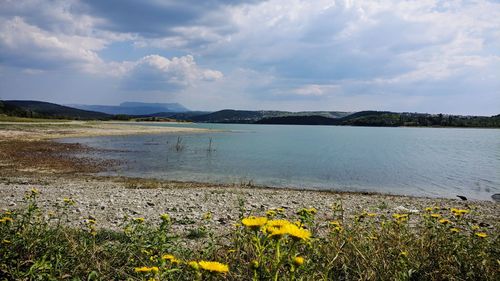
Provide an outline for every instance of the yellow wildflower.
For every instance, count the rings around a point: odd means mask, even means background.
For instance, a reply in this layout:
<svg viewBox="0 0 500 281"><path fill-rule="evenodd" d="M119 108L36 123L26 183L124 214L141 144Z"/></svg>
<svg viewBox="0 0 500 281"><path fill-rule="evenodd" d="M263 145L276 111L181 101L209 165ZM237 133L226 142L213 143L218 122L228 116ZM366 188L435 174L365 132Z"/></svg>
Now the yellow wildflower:
<svg viewBox="0 0 500 281"><path fill-rule="evenodd" d="M140 217L138 218L134 218L134 221L138 223L142 223L146 220L144 218Z"/></svg>
<svg viewBox="0 0 500 281"><path fill-rule="evenodd" d="M298 211L297 214L302 216L311 215L315 215L317 212L317 208L316 210L313 206L312 208L303 208Z"/></svg>
<svg viewBox="0 0 500 281"><path fill-rule="evenodd" d="M266 226L272 227L276 227L279 228L284 226L290 224L290 222L286 220L280 219L276 220L269 220L266 224Z"/></svg>
<svg viewBox="0 0 500 281"><path fill-rule="evenodd" d="M312 214L316 214L317 213L317 209L313 207L306 210L308 211L308 212Z"/></svg>
<svg viewBox="0 0 500 281"><path fill-rule="evenodd" d="M277 208L276 211L281 214L283 214L285 211L285 209L283 208Z"/></svg>
<svg viewBox="0 0 500 281"><path fill-rule="evenodd" d="M480 227L478 225L474 225L470 228L473 230L478 230Z"/></svg>
<svg viewBox="0 0 500 281"><path fill-rule="evenodd" d="M251 263L251 268L254 269L255 269L259 268L259 262L257 260L253 260Z"/></svg>
<svg viewBox="0 0 500 281"><path fill-rule="evenodd" d="M212 214L209 210L209 212L205 213L202 218L204 219L202 220L211 220L212 218Z"/></svg>
<svg viewBox="0 0 500 281"><path fill-rule="evenodd" d="M304 262L304 258L300 256L296 256L293 260L293 263L297 266L299 266L303 264Z"/></svg>
<svg viewBox="0 0 500 281"><path fill-rule="evenodd" d="M166 254L162 256L162 259L166 261L168 261L172 263L180 263L180 259L179 261L174 255L168 254Z"/></svg>
<svg viewBox="0 0 500 281"><path fill-rule="evenodd" d="M155 272L155 273L159 271L159 268L155 266L151 267L148 267L144 266L142 267L137 267L135 268L135 272L140 273L144 273Z"/></svg>
<svg viewBox="0 0 500 281"><path fill-rule="evenodd" d="M440 218L441 216L441 215L437 213L434 213L430 215L432 218Z"/></svg>
<svg viewBox="0 0 500 281"><path fill-rule="evenodd" d="M342 224L338 221L330 221L329 224L330 226L335 227L340 227L341 225Z"/></svg>
<svg viewBox="0 0 500 281"><path fill-rule="evenodd" d="M427 212L432 212L433 210L433 208L431 207L426 207L424 210Z"/></svg>
<svg viewBox="0 0 500 281"><path fill-rule="evenodd" d="M461 216L470 212L470 210L464 209L450 208L452 209L450 209L452 213L456 216Z"/></svg>
<svg viewBox="0 0 500 281"><path fill-rule="evenodd" d="M32 188L30 191L32 195L34 195L39 194L39 190L35 188Z"/></svg>
<svg viewBox="0 0 500 281"><path fill-rule="evenodd" d="M229 269L228 265L217 262L207 261L201 261L198 263L201 268L202 269L207 271L214 272L225 273L229 271Z"/></svg>
<svg viewBox="0 0 500 281"><path fill-rule="evenodd" d="M266 211L266 216L271 217L273 217L277 215L277 212L274 210L270 210Z"/></svg>
<svg viewBox="0 0 500 281"><path fill-rule="evenodd" d="M160 217L163 222L170 222L171 220L170 216L167 214L161 214Z"/></svg>
<svg viewBox="0 0 500 281"><path fill-rule="evenodd" d="M6 244L10 244L12 242L9 240L4 239L3 241L2 239L2 243Z"/></svg>
<svg viewBox="0 0 500 281"><path fill-rule="evenodd" d="M403 256L407 257L408 256L408 252L406 251L401 251L400 255L401 254Z"/></svg>
<svg viewBox="0 0 500 281"><path fill-rule="evenodd" d="M375 217L378 215L375 213L367 213L365 214L369 217Z"/></svg>
<svg viewBox="0 0 500 281"><path fill-rule="evenodd" d="M250 216L252 217L248 217L241 220L242 224L250 228L256 229L266 224L268 220L266 217L258 217Z"/></svg>
<svg viewBox="0 0 500 281"><path fill-rule="evenodd" d="M485 238L489 235L483 232L476 232L475 235L481 238Z"/></svg>
<svg viewBox="0 0 500 281"><path fill-rule="evenodd" d="M460 229L456 228L450 228L450 230L452 233L456 233L460 232Z"/></svg>
<svg viewBox="0 0 500 281"><path fill-rule="evenodd" d="M407 214L394 214L392 215L394 219L395 219L397 223L402 223L408 221L409 217L409 215Z"/></svg>
<svg viewBox="0 0 500 281"><path fill-rule="evenodd" d="M284 226L283 227L271 229L270 237L280 237L284 235L287 235L293 238L295 238L305 240L309 240L311 236L311 232L307 229L301 228L293 224L288 224Z"/></svg>
<svg viewBox="0 0 500 281"><path fill-rule="evenodd" d="M446 219L442 218L444 219L440 219L439 222L439 223L443 224L447 225L445 224L449 224L452 222L450 220Z"/></svg>
<svg viewBox="0 0 500 281"><path fill-rule="evenodd" d="M194 261L190 261L186 264L188 264L188 266L195 270L198 270L199 269L199 265L198 262Z"/></svg>
<svg viewBox="0 0 500 281"><path fill-rule="evenodd" d="M73 199L69 198L63 198L63 202L67 205L75 205L76 203Z"/></svg>
<svg viewBox="0 0 500 281"><path fill-rule="evenodd" d="M0 219L0 223L14 222L12 221L14 220L10 217L2 217L4 218Z"/></svg>
<svg viewBox="0 0 500 281"><path fill-rule="evenodd" d="M392 217L397 220L406 219L408 218L408 214L393 214Z"/></svg>

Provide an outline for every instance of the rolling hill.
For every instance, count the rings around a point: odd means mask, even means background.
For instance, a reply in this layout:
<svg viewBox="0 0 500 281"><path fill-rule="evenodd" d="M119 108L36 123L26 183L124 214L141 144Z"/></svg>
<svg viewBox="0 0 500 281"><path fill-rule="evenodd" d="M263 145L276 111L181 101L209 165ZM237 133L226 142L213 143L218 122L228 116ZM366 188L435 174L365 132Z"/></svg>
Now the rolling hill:
<svg viewBox="0 0 500 281"><path fill-rule="evenodd" d="M68 119L87 120L93 120L97 119L104 120L111 119L112 115L100 112L82 110L74 108L46 102L36 101L14 100L2 101L3 109L3 113L9 115L21 117L40 118Z"/></svg>

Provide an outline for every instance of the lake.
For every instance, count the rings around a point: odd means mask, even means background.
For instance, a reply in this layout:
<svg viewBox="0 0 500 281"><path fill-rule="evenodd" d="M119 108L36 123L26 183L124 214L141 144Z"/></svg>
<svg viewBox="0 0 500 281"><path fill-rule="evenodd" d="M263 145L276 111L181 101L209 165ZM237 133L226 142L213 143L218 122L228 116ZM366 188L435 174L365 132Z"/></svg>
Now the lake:
<svg viewBox="0 0 500 281"><path fill-rule="evenodd" d="M226 124L176 124L154 123L150 126L176 126L219 129L225 132L202 133L118 136L66 139L59 141L77 143L106 150L93 155L99 158L125 160L116 171L109 171L102 174L174 180L220 183L247 183L276 187L287 187L352 191L362 191L409 195L456 198L456 194L475 199L491 200L491 194L500 193L500 129L410 128L399 128L323 126Z"/></svg>

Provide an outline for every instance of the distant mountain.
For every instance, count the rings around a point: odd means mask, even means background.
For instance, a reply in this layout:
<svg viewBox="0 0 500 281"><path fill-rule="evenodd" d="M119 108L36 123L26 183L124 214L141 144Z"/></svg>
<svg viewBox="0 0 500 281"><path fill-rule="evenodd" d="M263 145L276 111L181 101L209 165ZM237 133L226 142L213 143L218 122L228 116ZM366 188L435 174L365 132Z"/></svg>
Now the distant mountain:
<svg viewBox="0 0 500 281"><path fill-rule="evenodd" d="M77 104L67 105L72 107L84 110L88 110L101 112L109 114L142 115L146 115L158 113L163 112L174 113L183 112L187 112L190 110L178 103L153 103L131 102L124 102L117 106L97 105L85 105Z"/></svg>
<svg viewBox="0 0 500 281"><path fill-rule="evenodd" d="M234 110L226 109L223 110L206 114L192 117L192 120L196 122L221 123L257 123L264 119L297 117L301 116L305 117L310 116L319 116L330 119L340 118L351 114L348 112L337 112L335 111L331 112L327 111L303 112L274 111L254 111Z"/></svg>
<svg viewBox="0 0 500 281"><path fill-rule="evenodd" d="M83 110L51 103L38 101L12 100L2 101L3 108L2 110L5 114L14 116L36 118L47 118L70 119L86 120L101 119L110 119L112 116L108 114L99 112Z"/></svg>

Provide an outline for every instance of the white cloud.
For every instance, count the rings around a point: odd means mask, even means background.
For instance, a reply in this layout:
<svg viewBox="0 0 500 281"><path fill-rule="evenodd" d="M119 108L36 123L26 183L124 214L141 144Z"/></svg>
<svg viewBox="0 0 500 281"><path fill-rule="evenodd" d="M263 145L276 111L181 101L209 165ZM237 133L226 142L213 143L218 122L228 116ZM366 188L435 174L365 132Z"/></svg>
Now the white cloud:
<svg viewBox="0 0 500 281"><path fill-rule="evenodd" d="M200 81L214 81L222 78L223 74L220 71L199 67L192 56L188 55L180 57L174 57L171 59L158 55L148 55L135 62L123 62L119 67L120 71L119 75L124 81L124 86L132 90L177 90L181 88L192 86Z"/></svg>
<svg viewBox="0 0 500 281"><path fill-rule="evenodd" d="M101 39L74 35L67 35L60 33L51 33L27 23L21 17L14 17L13 19L5 20L0 20L0 56L4 62L12 66L43 70L64 67L71 65L86 71L94 71L93 66L102 62L96 52L104 47L106 42Z"/></svg>
<svg viewBox="0 0 500 281"><path fill-rule="evenodd" d="M292 94L293 93L300 96L322 96L331 94L340 89L340 86L336 85L324 85L312 84L308 84L292 90Z"/></svg>

